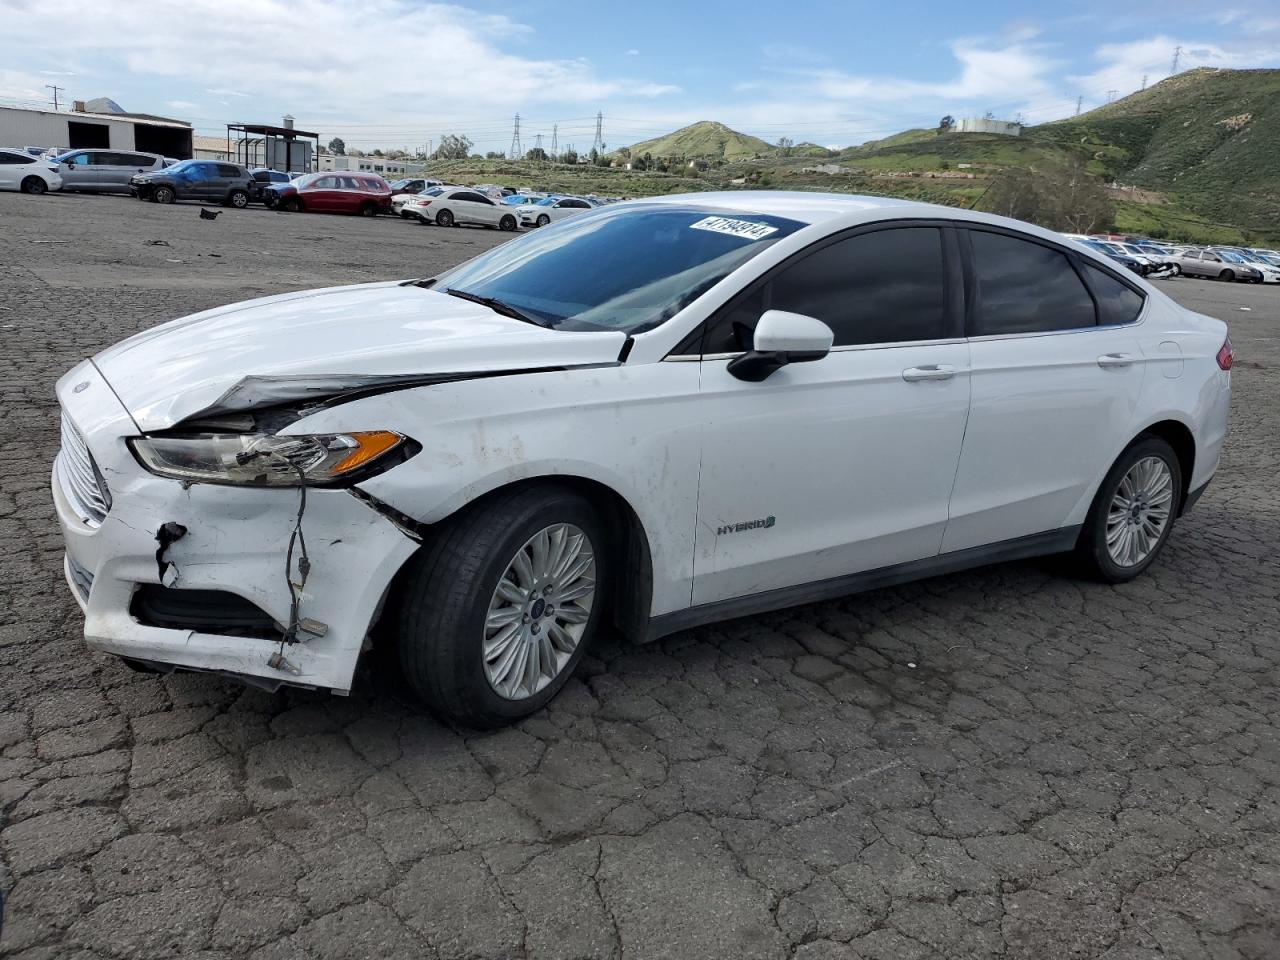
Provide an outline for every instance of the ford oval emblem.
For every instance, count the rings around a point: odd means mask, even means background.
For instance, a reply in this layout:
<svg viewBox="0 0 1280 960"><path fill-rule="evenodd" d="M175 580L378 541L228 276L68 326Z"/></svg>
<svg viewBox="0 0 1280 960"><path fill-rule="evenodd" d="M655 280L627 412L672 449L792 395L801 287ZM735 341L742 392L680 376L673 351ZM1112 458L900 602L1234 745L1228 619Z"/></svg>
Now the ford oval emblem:
<svg viewBox="0 0 1280 960"><path fill-rule="evenodd" d="M89 381L82 381L74 386L73 392L78 394L82 392L90 386Z"/></svg>

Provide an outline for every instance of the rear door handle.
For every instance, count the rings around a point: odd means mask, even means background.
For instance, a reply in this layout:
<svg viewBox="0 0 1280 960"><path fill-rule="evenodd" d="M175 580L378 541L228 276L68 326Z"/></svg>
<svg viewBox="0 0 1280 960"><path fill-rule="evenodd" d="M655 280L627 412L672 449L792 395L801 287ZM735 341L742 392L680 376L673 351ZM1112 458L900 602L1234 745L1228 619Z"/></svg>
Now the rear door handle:
<svg viewBox="0 0 1280 960"><path fill-rule="evenodd" d="M932 380L948 380L954 377L956 369L953 365L945 364L930 364L905 369L902 373L903 379L908 382L914 382Z"/></svg>
<svg viewBox="0 0 1280 960"><path fill-rule="evenodd" d="M1113 367L1126 367L1130 366L1134 363L1134 359L1132 355L1119 353L1112 353L1099 356L1097 359L1098 366L1106 368Z"/></svg>

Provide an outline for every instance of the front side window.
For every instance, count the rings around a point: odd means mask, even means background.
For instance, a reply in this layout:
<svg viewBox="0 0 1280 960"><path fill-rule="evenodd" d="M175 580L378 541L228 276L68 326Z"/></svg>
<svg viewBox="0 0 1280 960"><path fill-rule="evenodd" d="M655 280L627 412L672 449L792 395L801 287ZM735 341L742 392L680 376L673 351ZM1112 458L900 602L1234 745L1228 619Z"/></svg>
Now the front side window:
<svg viewBox="0 0 1280 960"><path fill-rule="evenodd" d="M1048 246L1003 234L971 229L969 233L973 255L973 269L981 306L976 319L976 335L990 335L1058 331L1094 326L1096 322L1094 302L1066 255Z"/></svg>
<svg viewBox="0 0 1280 960"><path fill-rule="evenodd" d="M946 338L955 334L949 329L946 312L946 274L941 232L937 227L925 226L878 230L837 240L784 266L759 289L734 304L711 328L703 348L707 354L733 353L751 350L755 325L763 311L773 309L813 316L832 328L835 346L920 341Z"/></svg>
<svg viewBox="0 0 1280 960"><path fill-rule="evenodd" d="M80 153L64 159L64 162L76 166L88 166L92 161L92 155L88 153Z"/></svg>
<svg viewBox="0 0 1280 960"><path fill-rule="evenodd" d="M495 248L437 278L432 288L495 298L544 325L567 330L618 330L632 335L660 325L742 264L803 226L800 222L780 217L714 209L692 205L654 204L614 207L566 219Z"/></svg>

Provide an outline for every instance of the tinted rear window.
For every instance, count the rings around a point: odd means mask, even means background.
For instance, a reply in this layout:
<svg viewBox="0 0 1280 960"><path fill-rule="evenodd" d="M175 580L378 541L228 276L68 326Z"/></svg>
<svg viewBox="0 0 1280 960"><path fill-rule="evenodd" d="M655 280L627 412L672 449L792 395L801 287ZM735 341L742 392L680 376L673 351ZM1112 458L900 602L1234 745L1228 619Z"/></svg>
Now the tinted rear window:
<svg viewBox="0 0 1280 960"><path fill-rule="evenodd" d="M1144 297L1126 284L1115 278L1101 268L1085 263L1084 268L1097 302L1100 325L1126 324L1135 321L1141 312L1144 304Z"/></svg>
<svg viewBox="0 0 1280 960"><path fill-rule="evenodd" d="M982 300L976 333L981 335L1048 332L1093 326L1097 323L1093 300L1065 253L1041 244L1006 235L970 229L975 275Z"/></svg>

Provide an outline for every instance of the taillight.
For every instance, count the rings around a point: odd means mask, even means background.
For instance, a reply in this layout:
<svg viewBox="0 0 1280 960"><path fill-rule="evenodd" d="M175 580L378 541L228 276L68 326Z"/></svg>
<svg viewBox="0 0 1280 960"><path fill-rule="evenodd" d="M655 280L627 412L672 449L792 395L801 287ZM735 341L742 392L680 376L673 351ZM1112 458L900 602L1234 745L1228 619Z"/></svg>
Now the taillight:
<svg viewBox="0 0 1280 960"><path fill-rule="evenodd" d="M1233 351L1231 342L1228 335L1216 356L1217 363L1221 370L1228 371L1231 369L1233 362Z"/></svg>

